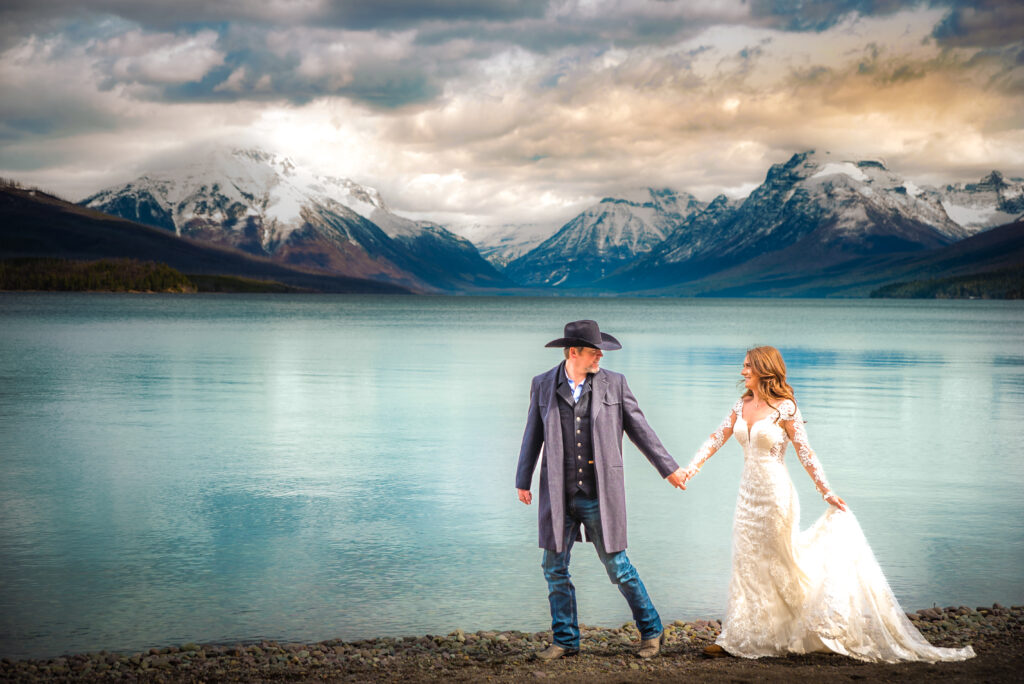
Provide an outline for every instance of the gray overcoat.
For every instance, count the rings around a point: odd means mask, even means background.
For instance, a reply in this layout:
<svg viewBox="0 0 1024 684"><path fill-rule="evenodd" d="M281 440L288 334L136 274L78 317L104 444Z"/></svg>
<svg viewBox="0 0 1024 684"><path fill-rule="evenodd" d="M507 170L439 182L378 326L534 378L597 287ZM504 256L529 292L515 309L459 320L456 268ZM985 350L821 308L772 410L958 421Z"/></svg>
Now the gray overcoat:
<svg viewBox="0 0 1024 684"><path fill-rule="evenodd" d="M623 375L601 369L592 378L591 414L590 418L601 523L607 553L614 553L627 548L627 524L622 453L622 437L624 432L664 478L679 468L647 422ZM563 531L565 502L563 444L556 392L558 374L564 372L564 362L532 379L529 410L516 472L516 489L529 490L536 465L542 456L539 493L539 547L560 553L564 551Z"/></svg>

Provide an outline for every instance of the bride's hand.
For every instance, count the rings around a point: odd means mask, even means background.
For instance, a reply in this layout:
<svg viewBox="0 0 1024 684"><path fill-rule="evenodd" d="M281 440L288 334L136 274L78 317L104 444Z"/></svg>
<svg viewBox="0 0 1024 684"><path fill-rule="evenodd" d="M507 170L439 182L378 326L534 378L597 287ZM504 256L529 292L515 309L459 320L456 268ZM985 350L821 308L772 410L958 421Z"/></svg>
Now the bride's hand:
<svg viewBox="0 0 1024 684"><path fill-rule="evenodd" d="M681 468L676 472L680 475L681 483L680 489L686 489L686 484L697 474L697 469L690 467L685 468Z"/></svg>
<svg viewBox="0 0 1024 684"><path fill-rule="evenodd" d="M826 503L834 506L845 512L849 510L845 501L840 497L834 493L830 492L824 499Z"/></svg>
<svg viewBox="0 0 1024 684"><path fill-rule="evenodd" d="M682 490L686 489L685 483L688 478L686 476L686 471L682 468L676 468L678 469L665 478L672 486Z"/></svg>

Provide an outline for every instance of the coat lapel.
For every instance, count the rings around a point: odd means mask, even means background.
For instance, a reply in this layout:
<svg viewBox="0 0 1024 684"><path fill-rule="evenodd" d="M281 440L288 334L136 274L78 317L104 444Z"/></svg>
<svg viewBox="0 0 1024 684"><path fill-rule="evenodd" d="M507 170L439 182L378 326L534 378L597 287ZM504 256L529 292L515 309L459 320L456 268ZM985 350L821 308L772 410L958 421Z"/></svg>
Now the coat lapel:
<svg viewBox="0 0 1024 684"><path fill-rule="evenodd" d="M565 376L564 370L560 367L559 372L555 377L556 394L566 401L568 405L572 406L575 403L567 380L563 380Z"/></svg>
<svg viewBox="0 0 1024 684"><path fill-rule="evenodd" d="M546 414L542 417L545 427L545 456L549 473L556 473L559 488L561 488L562 465L562 451L561 422L557 402L558 373L564 373L563 366L559 365L550 373L542 390L546 396Z"/></svg>
<svg viewBox="0 0 1024 684"><path fill-rule="evenodd" d="M596 424L597 417L603 405L603 400L607 391L607 376L600 370L592 377L592 393L590 409L592 424Z"/></svg>

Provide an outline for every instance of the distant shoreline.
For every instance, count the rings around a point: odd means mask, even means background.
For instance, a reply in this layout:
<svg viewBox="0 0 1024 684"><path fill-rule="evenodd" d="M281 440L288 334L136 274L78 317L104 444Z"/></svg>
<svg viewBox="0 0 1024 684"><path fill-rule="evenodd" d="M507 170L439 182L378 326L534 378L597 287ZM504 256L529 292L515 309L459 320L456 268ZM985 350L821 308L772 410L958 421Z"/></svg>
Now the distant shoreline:
<svg viewBox="0 0 1024 684"><path fill-rule="evenodd" d="M66 292L144 294L193 294L216 293L253 294L318 294L324 291L275 281L220 274L186 274L162 262L125 258L110 258L86 260L49 257L20 257L0 260L0 292ZM1024 298L1024 266L1016 266L987 273L949 278L894 283L874 290L862 298L886 299L1017 300ZM582 296L569 292L555 293L533 292L524 296ZM496 292L481 293L492 296Z"/></svg>
<svg viewBox="0 0 1024 684"><path fill-rule="evenodd" d="M212 293L311 293L316 291L269 280L263 280L227 275L185 274L161 262L121 258L82 260L55 258L14 258L0 261L0 292L70 292L148 294L160 293L183 294Z"/></svg>
<svg viewBox="0 0 1024 684"><path fill-rule="evenodd" d="M856 679L896 681L1017 682L1024 667L1024 607L996 605L971 609L964 606L922 609L907 615L931 643L949 648L972 644L978 657L965 661L945 663L868 663L833 654L814 654L752 660L737 658L705 659L700 652L718 636L721 626L717 620L676 621L666 627L666 643L662 655L646 662L635 657L639 636L632 622L617 629L582 625L581 655L544 665L533 659L531 654L549 644L550 632L483 631L347 641L331 640L310 644L265 641L227 645L190 643L129 654L101 652L60 656L47 659L0 659L0 680L16 682L57 681L302 681L473 682L477 681L512 682L552 679L561 682L761 681L778 682Z"/></svg>

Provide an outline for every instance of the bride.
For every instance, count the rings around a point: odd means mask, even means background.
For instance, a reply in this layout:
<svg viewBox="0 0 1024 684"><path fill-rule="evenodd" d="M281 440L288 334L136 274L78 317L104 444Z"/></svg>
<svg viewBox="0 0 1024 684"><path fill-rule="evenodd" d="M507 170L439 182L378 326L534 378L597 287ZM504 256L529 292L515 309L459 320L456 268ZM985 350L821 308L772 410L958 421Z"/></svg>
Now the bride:
<svg viewBox="0 0 1024 684"><path fill-rule="evenodd" d="M727 611L719 639L704 651L710 656L732 655L750 658L827 650L865 661L923 661L962 660L975 656L970 646L961 649L937 648L928 643L907 618L895 598L855 518L843 500L832 491L809 443L791 386L787 385L785 364L777 348L766 346L748 350L741 373L747 390L684 471L684 486L733 433L744 450L744 465L733 523L732 566ZM792 441L799 460L830 507L807 531L799 531L799 501L783 460L787 442Z"/></svg>

